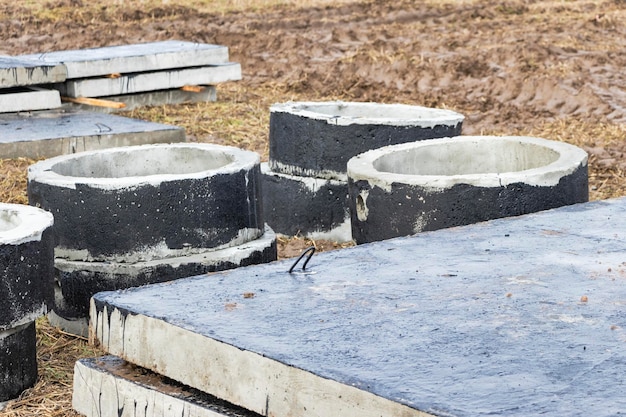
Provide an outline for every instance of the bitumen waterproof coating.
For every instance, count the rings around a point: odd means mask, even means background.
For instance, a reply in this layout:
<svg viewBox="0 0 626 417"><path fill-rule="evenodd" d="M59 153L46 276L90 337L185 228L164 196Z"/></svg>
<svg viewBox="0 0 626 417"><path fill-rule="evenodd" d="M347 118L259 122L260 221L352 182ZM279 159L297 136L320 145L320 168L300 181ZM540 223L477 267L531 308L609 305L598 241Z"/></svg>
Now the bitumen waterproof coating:
<svg viewBox="0 0 626 417"><path fill-rule="evenodd" d="M570 206L533 214L425 233L314 255L303 272L300 264L289 274L293 259L118 292L99 293L91 303L96 333L104 348L117 355L264 415L339 415L362 416L397 415L478 416L486 415L607 416L626 412L623 380L626 370L626 198Z"/></svg>

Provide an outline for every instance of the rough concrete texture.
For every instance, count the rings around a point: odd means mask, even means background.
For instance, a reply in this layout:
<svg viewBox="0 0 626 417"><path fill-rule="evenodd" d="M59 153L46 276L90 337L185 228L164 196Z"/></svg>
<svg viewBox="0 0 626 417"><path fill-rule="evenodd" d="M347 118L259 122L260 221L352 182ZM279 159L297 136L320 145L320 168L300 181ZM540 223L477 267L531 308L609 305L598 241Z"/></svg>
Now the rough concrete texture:
<svg viewBox="0 0 626 417"><path fill-rule="evenodd" d="M32 322L37 318L46 313L48 306L52 306L54 268L53 263L54 256L53 252L54 242L52 233L53 219L51 214L39 209L23 205L11 204L0 204L0 284L0 332L9 330Z"/></svg>
<svg viewBox="0 0 626 417"><path fill-rule="evenodd" d="M237 63L225 63L217 65L171 70L126 74L114 78L104 77L70 80L60 84L54 84L54 88L58 89L62 95L72 97L98 97L128 94L158 90L163 90L182 87L188 85L214 85L223 82L241 80L241 66Z"/></svg>
<svg viewBox="0 0 626 417"><path fill-rule="evenodd" d="M98 358L80 360L75 363L72 404L75 410L86 417L140 417L163 416L198 417L260 417L259 415L238 407L149 371L143 368L139 368L113 356L107 356Z"/></svg>
<svg viewBox="0 0 626 417"><path fill-rule="evenodd" d="M35 60L17 57L4 56L0 56L0 88L6 88L61 82L65 80L67 72L66 68L63 64L39 62Z"/></svg>
<svg viewBox="0 0 626 417"><path fill-rule="evenodd" d="M266 226L263 236L249 242L233 247L185 256L132 263L98 262L87 262L73 261L57 258L55 264L56 289L54 310L55 316L51 320L67 331L73 333L84 334L88 324L90 298L98 292L102 291L122 289L154 283L164 282L195 275L227 270L239 267L270 262L277 260L276 236L272 229Z"/></svg>
<svg viewBox="0 0 626 417"><path fill-rule="evenodd" d="M224 274L178 280L166 286L159 284L122 292L100 293L93 298L91 313L94 336L104 349L125 359L266 416L385 416L432 415L479 416L484 415L609 416L626 409L622 381L626 366L623 295L626 290L624 253L626 249L626 198L567 206L559 209L384 241L313 256L305 273L287 274L292 261L236 269Z"/></svg>
<svg viewBox="0 0 626 417"><path fill-rule="evenodd" d="M18 87L20 88L0 89L0 113L28 111L44 110L57 108L61 106L61 101L59 92L55 90L27 87Z"/></svg>
<svg viewBox="0 0 626 417"><path fill-rule="evenodd" d="M502 217L515 216L558 207L588 201L587 153L581 149L568 144L536 138L520 137L477 137L467 136L385 147L356 156L348 162L348 167L352 236L357 243L365 243L449 227L469 224Z"/></svg>
<svg viewBox="0 0 626 417"><path fill-rule="evenodd" d="M185 142L185 133L184 128L112 115L93 113L68 113L60 111L49 111L24 114L5 114L0 117L0 157L5 158L27 157L35 159L52 157L65 154L123 146L159 143Z"/></svg>
<svg viewBox="0 0 626 417"><path fill-rule="evenodd" d="M64 103L63 107L71 110L75 109L107 113L112 112L129 111L144 106L158 106L166 104L196 103L205 102L213 102L217 100L216 86L201 86L202 91L197 92L189 91L185 91L179 88L175 89L163 90L115 96L101 97L104 99L118 103L122 103L126 106L120 109L102 106L98 106L68 102Z"/></svg>
<svg viewBox="0 0 626 417"><path fill-rule="evenodd" d="M384 146L427 139L460 135L464 117L457 113L447 110L397 104L362 103L348 102L296 102L275 104L270 109L270 150L269 161L271 171L294 175L346 180L346 163L352 157L366 151Z"/></svg>
<svg viewBox="0 0 626 417"><path fill-rule="evenodd" d="M350 214L348 208L348 184L344 181L323 179L312 177L303 177L272 172L266 162L261 165L263 184L263 209L266 222L278 233L290 236L300 235L315 239L327 239L335 241L344 242L352 240L350 224Z"/></svg>
<svg viewBox="0 0 626 417"><path fill-rule="evenodd" d="M23 390L32 387L35 383L37 378L36 335L35 324L34 321L9 330L0 331L0 412L4 406L6 401L17 398Z"/></svg>
<svg viewBox="0 0 626 417"><path fill-rule="evenodd" d="M28 178L29 203L54 213L55 218L56 256L72 260L122 262L136 262L201 253L211 249L234 246L254 240L263 234L264 226L260 196L261 192L260 163L258 154L232 147L194 143L148 145L118 148L61 156L39 162L29 167Z"/></svg>
<svg viewBox="0 0 626 417"><path fill-rule="evenodd" d="M228 48L224 46L171 40L167 41L75 50L48 52L21 56L20 58L38 61L40 63L63 63L67 69L67 78L71 79L121 73L130 73L217 64L228 62Z"/></svg>

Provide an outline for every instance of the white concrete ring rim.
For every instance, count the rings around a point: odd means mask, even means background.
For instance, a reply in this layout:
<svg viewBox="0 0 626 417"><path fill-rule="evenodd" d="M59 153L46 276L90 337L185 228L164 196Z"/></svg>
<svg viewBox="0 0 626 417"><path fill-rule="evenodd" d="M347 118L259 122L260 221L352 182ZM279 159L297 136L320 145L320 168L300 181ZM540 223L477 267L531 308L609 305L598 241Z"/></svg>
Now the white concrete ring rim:
<svg viewBox="0 0 626 417"><path fill-rule="evenodd" d="M368 125L415 126L429 128L439 125L456 125L464 121L464 116L451 110L430 108L420 106L401 104L386 104L367 102L354 102L330 101L328 102L290 102L273 104L270 108L270 112L283 112L311 119L325 121L329 124L346 126L355 124Z"/></svg>
<svg viewBox="0 0 626 417"><path fill-rule="evenodd" d="M41 209L30 206L18 204L0 203L0 244L7 245L18 245L26 242L35 241L40 241L44 231L53 225L53 215Z"/></svg>
<svg viewBox="0 0 626 417"><path fill-rule="evenodd" d="M212 144L190 143L173 143L169 144L155 144L110 148L59 156L36 163L29 168L28 180L56 186L75 189L77 184L85 184L95 188L110 190L148 185L158 185L165 182L205 178L218 174L230 174L244 170L248 171L260 163L259 154L233 147ZM128 175L96 174L92 176L73 171L83 162L91 160L104 164L108 157L111 162L125 162L133 166L119 167L127 170ZM155 166L159 161L159 154L162 158L175 157L173 161L165 161L165 166Z"/></svg>
<svg viewBox="0 0 626 417"><path fill-rule="evenodd" d="M561 178L572 173L580 167L587 165L587 153L574 145L535 137L517 136L457 136L459 137L435 139L389 146L366 152L351 159L347 164L348 176L352 181L365 180L378 187L389 190L392 183L436 189L446 189L458 184L466 184L475 186L492 187L504 186L516 183L523 183L536 186L553 186L559 183ZM381 166L380 159L409 152L418 153L425 150L424 155L431 155L439 151L445 153L444 158L459 158L458 164L462 165L463 152L473 148L488 152L487 157L506 157L497 152L505 146L514 150L526 146L535 147L537 151L552 154L539 157L544 163L530 164L528 168L504 169L499 172L476 172L464 174L458 173L447 175L436 174L389 172L394 170L377 169ZM398 170L402 164L398 163Z"/></svg>

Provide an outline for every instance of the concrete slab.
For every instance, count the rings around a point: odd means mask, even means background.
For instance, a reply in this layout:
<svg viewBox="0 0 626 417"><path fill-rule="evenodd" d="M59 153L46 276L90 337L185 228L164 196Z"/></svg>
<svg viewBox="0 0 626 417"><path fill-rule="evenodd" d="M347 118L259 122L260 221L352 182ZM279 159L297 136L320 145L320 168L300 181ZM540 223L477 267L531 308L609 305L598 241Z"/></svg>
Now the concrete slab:
<svg viewBox="0 0 626 417"><path fill-rule="evenodd" d="M7 114L0 116L0 158L14 158L18 157L43 158L89 150L102 149L121 146L160 143L185 142L185 133L183 128L112 115L95 113L67 113L59 111L48 111L28 114Z"/></svg>
<svg viewBox="0 0 626 417"><path fill-rule="evenodd" d="M626 315L626 198L570 206L549 211L368 244L349 249L315 255L304 272L287 274L291 261L237 269L207 277L195 277L122 292L99 293L92 300L91 314L94 337L111 353L263 415L278 416L480 416L484 415L609 416L626 410L622 381L626 368Z"/></svg>
<svg viewBox="0 0 626 417"><path fill-rule="evenodd" d="M54 84L54 88L58 89L63 96L76 97L98 97L119 95L158 90L162 90L182 87L186 85L213 85L223 82L241 80L241 66L237 63L227 63L219 65L173 70L127 74L116 78L100 77L96 78L69 80L61 84Z"/></svg>
<svg viewBox="0 0 626 417"><path fill-rule="evenodd" d="M64 65L57 63L47 63L31 59L7 56L0 56L0 88L4 88L62 82L66 79L67 71Z"/></svg>
<svg viewBox="0 0 626 417"><path fill-rule="evenodd" d="M219 399L153 373L143 368L139 368L113 356L106 356L98 358L78 360L74 366L73 406L76 411L88 417L139 417L162 416L204 417L260 417L259 415L225 402Z"/></svg>
<svg viewBox="0 0 626 417"><path fill-rule="evenodd" d="M60 92L55 90L27 87L16 87L7 89L0 89L0 113L44 110L57 108L61 106Z"/></svg>
<svg viewBox="0 0 626 417"><path fill-rule="evenodd" d="M215 86L200 86L203 87L202 91L196 92L180 90L180 88L147 92L105 97L101 98L116 102L123 103L125 107L118 109L114 108L72 103L68 102L62 104L62 108L108 113L129 111L144 106L158 106L168 104L195 103L206 102L215 102L217 99L217 90Z"/></svg>
<svg viewBox="0 0 626 417"><path fill-rule="evenodd" d="M166 41L75 50L40 53L20 56L21 59L35 60L41 64L45 63L52 64L63 63L67 68L67 79L90 77L119 73L129 73L209 65L224 63L228 61L228 48L220 45L206 44L173 40Z"/></svg>

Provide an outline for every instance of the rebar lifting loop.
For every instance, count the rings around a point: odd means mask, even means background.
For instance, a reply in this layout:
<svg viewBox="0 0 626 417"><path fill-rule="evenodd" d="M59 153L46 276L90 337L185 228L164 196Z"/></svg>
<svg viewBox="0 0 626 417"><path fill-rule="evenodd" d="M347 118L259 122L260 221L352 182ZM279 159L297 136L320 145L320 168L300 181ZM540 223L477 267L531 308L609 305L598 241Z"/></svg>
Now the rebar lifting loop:
<svg viewBox="0 0 626 417"><path fill-rule="evenodd" d="M296 266L300 261L302 259L308 254L308 256L305 261L302 267L302 271L305 271L307 265L316 250L315 246L310 246L312 247L307 248L298 258L294 263L289 270L290 275L291 274Z"/></svg>

